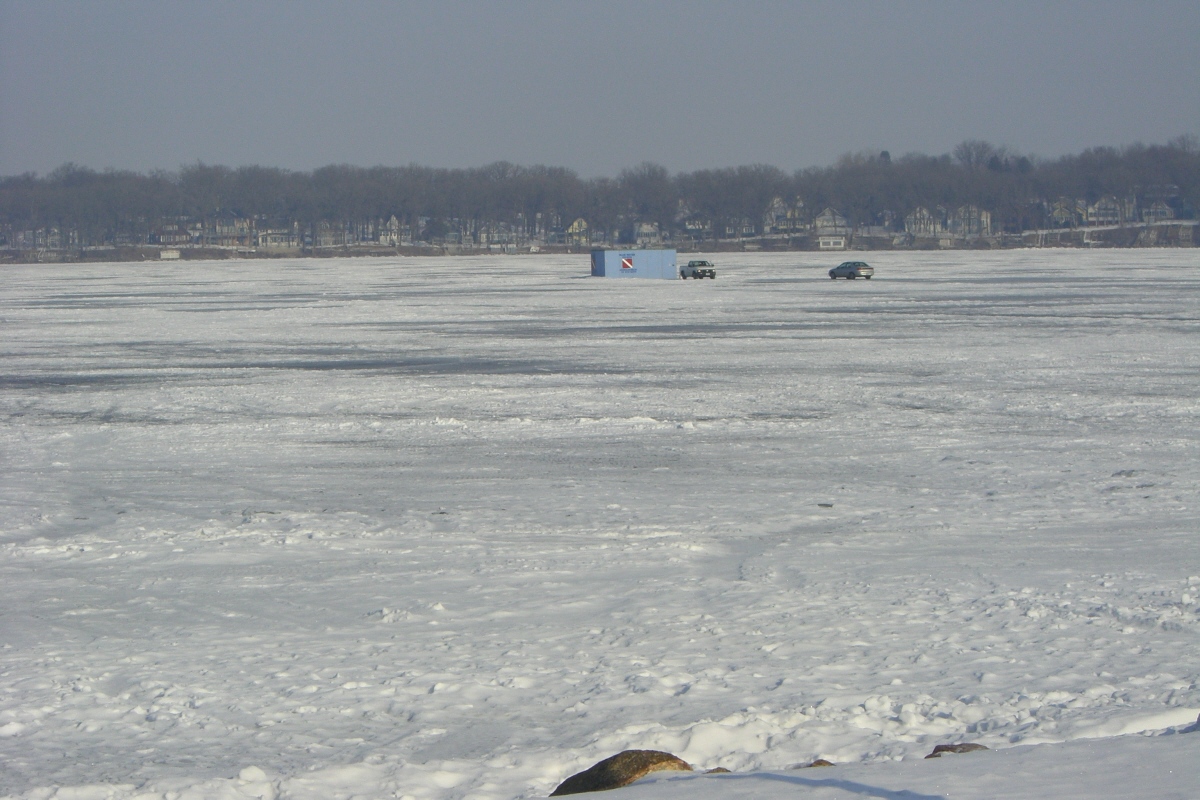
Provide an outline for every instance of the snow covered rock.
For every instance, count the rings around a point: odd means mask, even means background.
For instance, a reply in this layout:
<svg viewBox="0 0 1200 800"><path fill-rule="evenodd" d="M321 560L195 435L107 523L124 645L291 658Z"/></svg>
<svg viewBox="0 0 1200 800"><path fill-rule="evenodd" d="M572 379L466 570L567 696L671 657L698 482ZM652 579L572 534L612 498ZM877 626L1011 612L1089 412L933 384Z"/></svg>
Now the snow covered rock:
<svg viewBox="0 0 1200 800"><path fill-rule="evenodd" d="M585 771L575 774L561 783L549 796L555 796L607 790L626 786L656 771L692 771L691 766L672 754L654 750L626 750L597 763Z"/></svg>

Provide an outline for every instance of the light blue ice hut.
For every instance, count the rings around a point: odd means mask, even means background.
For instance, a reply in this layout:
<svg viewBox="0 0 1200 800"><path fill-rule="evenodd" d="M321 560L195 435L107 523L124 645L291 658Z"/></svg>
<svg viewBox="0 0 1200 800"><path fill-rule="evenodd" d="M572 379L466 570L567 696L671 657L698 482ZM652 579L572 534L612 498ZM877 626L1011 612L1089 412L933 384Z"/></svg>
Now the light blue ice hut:
<svg viewBox="0 0 1200 800"><path fill-rule="evenodd" d="M619 277L669 279L679 279L675 250L598 250L591 251L591 275L598 277Z"/></svg>

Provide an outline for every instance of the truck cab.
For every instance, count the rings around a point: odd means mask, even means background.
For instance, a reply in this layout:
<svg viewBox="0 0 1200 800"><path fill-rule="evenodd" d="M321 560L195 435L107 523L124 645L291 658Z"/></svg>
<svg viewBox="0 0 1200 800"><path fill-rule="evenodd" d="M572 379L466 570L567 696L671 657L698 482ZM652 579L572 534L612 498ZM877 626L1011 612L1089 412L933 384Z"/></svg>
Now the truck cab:
<svg viewBox="0 0 1200 800"><path fill-rule="evenodd" d="M706 260L692 260L680 269L680 275L681 279L693 278L696 279L708 278L715 279L716 275L716 269L714 264Z"/></svg>

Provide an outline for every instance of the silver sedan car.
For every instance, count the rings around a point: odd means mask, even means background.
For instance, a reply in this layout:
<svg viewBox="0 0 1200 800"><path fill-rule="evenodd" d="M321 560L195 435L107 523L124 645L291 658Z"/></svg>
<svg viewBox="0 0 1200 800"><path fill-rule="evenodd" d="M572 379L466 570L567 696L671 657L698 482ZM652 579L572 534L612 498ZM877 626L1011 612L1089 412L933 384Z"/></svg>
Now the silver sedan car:
<svg viewBox="0 0 1200 800"><path fill-rule="evenodd" d="M830 279L845 278L851 280L861 277L869 280L873 275L874 269L864 262L854 261L847 261L828 271Z"/></svg>

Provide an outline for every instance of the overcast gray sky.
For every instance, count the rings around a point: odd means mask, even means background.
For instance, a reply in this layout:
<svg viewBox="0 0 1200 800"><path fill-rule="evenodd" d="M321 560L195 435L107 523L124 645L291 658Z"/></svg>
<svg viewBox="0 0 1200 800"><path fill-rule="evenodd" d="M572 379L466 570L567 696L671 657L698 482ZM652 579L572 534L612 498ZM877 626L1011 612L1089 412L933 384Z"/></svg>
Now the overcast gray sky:
<svg viewBox="0 0 1200 800"><path fill-rule="evenodd" d="M1052 157L1098 145L1157 143L1200 130L1200 1L1179 2L684 2L316 2L229 2L0 0L0 175L48 171L68 161L95 168L174 169L186 163L275 166L304 171L325 164L476 166L499 160L570 167L585 177L613 174L646 160L674 171L767 162L788 170L829 164L848 151L945 153L966 138L981 138L1026 153Z"/></svg>

